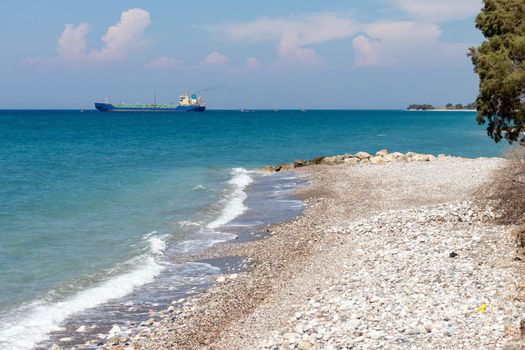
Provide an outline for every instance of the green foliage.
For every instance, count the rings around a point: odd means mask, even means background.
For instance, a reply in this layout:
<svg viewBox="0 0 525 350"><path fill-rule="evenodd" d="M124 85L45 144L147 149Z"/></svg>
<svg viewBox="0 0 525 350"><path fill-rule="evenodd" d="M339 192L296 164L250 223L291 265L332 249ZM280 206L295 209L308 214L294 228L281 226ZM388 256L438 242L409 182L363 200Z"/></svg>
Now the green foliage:
<svg viewBox="0 0 525 350"><path fill-rule="evenodd" d="M477 119L480 124L487 124L487 134L497 142L504 138L511 143L515 141L525 142L525 0L484 0L484 7L476 20L476 27L481 30L486 39L479 48L471 48L469 54L472 60L475 72L480 76L480 91L476 103L478 114Z"/></svg>
<svg viewBox="0 0 525 350"><path fill-rule="evenodd" d="M410 104L407 109L410 110L431 110L435 109L435 107L429 104Z"/></svg>
<svg viewBox="0 0 525 350"><path fill-rule="evenodd" d="M470 103L464 106L465 109L472 110L476 110L476 104L477 103L474 102Z"/></svg>

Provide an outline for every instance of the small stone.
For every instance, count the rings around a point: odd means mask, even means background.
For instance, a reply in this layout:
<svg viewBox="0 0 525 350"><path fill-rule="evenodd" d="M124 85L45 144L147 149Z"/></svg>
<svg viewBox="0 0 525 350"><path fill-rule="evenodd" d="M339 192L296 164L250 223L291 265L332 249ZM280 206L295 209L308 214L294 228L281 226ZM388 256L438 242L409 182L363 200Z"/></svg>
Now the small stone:
<svg viewBox="0 0 525 350"><path fill-rule="evenodd" d="M71 342L73 339L70 337L64 337L57 340L60 342Z"/></svg>
<svg viewBox="0 0 525 350"><path fill-rule="evenodd" d="M451 325L450 324L446 324L444 327L444 334L450 337L453 335L453 330Z"/></svg>
<svg viewBox="0 0 525 350"><path fill-rule="evenodd" d="M87 328L85 325L82 325L76 329L76 332L86 332Z"/></svg>
<svg viewBox="0 0 525 350"><path fill-rule="evenodd" d="M299 349L303 350L307 350L312 349L312 345L307 341L301 341L303 342L299 343L298 348Z"/></svg>
<svg viewBox="0 0 525 350"><path fill-rule="evenodd" d="M385 335L386 334L382 331L372 331L369 333L370 337L371 338L377 340L383 338Z"/></svg>
<svg viewBox="0 0 525 350"><path fill-rule="evenodd" d="M113 325L109 332L109 335L112 336L116 335L117 334L122 332L121 327L117 325Z"/></svg>
<svg viewBox="0 0 525 350"><path fill-rule="evenodd" d="M226 279L224 276L222 276L220 277L216 280L218 283L223 283L227 280Z"/></svg>
<svg viewBox="0 0 525 350"><path fill-rule="evenodd" d="M419 332L417 328L413 327L409 327L406 331L407 334L411 335L418 334Z"/></svg>
<svg viewBox="0 0 525 350"><path fill-rule="evenodd" d="M455 252L451 252L449 255L450 258L454 258L458 256L459 256L459 254Z"/></svg>
<svg viewBox="0 0 525 350"><path fill-rule="evenodd" d="M428 332L427 328L422 325L419 325L417 328L419 332L419 333L423 334L427 334Z"/></svg>
<svg viewBox="0 0 525 350"><path fill-rule="evenodd" d="M50 349L51 350L61 350L60 346L56 344L53 344Z"/></svg>
<svg viewBox="0 0 525 350"><path fill-rule="evenodd" d="M360 343L364 341L364 337L362 336L358 336L360 337L357 337L354 339L353 340L354 343Z"/></svg>
<svg viewBox="0 0 525 350"><path fill-rule="evenodd" d="M229 276L229 279L234 280L238 278L238 274L236 273L232 274Z"/></svg>

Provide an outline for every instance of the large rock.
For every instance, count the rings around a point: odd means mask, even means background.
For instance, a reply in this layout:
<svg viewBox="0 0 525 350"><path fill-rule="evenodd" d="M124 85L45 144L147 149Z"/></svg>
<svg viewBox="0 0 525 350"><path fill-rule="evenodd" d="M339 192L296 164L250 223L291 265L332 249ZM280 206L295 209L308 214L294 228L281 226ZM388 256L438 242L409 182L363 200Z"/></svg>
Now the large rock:
<svg viewBox="0 0 525 350"><path fill-rule="evenodd" d="M393 156L397 161L404 161L406 160L406 156L403 154L399 152L394 152L389 155Z"/></svg>
<svg viewBox="0 0 525 350"><path fill-rule="evenodd" d="M317 157L307 161L307 165L318 165L322 163L322 160L326 157Z"/></svg>
<svg viewBox="0 0 525 350"><path fill-rule="evenodd" d="M423 154L415 154L412 158L411 157L412 161L429 161L429 155Z"/></svg>
<svg viewBox="0 0 525 350"><path fill-rule="evenodd" d="M344 156L334 156L330 157L327 157L322 160L321 164L328 165L342 164L344 161Z"/></svg>
<svg viewBox="0 0 525 350"><path fill-rule="evenodd" d="M437 160L442 161L446 160L447 158L445 154L439 154L437 158Z"/></svg>
<svg viewBox="0 0 525 350"><path fill-rule="evenodd" d="M371 157L371 155L369 153L365 152L358 152L355 156L355 157L360 159L362 160L366 159L370 159Z"/></svg>
<svg viewBox="0 0 525 350"><path fill-rule="evenodd" d="M351 165L355 165L359 164L360 160L357 158L347 158L344 160L344 164Z"/></svg>
<svg viewBox="0 0 525 350"><path fill-rule="evenodd" d="M396 161L396 159L394 155L390 154L386 154L383 158L385 162L392 162Z"/></svg>
<svg viewBox="0 0 525 350"><path fill-rule="evenodd" d="M270 172L270 173L274 171L274 170L273 166L267 166L262 168L261 167L260 171L265 172Z"/></svg>
<svg viewBox="0 0 525 350"><path fill-rule="evenodd" d="M428 155L428 160L431 161L435 161L438 159L433 155Z"/></svg>
<svg viewBox="0 0 525 350"><path fill-rule="evenodd" d="M303 167L307 165L307 161L301 160L296 160L294 161L293 162L293 166L294 168L298 168Z"/></svg>
<svg viewBox="0 0 525 350"><path fill-rule="evenodd" d="M380 156L375 156L377 157L370 158L370 164L384 164L385 162L385 160Z"/></svg>
<svg viewBox="0 0 525 350"><path fill-rule="evenodd" d="M290 170L294 168L293 164L280 164L276 166L275 171L277 172L286 171Z"/></svg>
<svg viewBox="0 0 525 350"><path fill-rule="evenodd" d="M388 150L386 149L385 149L378 151L376 154L376 156L381 156L383 157L387 155L388 154Z"/></svg>

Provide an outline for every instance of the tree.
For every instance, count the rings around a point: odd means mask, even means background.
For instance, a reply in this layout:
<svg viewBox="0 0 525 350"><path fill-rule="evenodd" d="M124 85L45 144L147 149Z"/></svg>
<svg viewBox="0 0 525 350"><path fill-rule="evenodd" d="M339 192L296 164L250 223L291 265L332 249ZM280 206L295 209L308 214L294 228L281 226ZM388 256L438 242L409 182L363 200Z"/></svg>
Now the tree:
<svg viewBox="0 0 525 350"><path fill-rule="evenodd" d="M453 109L453 107L454 107L452 103L448 103L446 106L446 109Z"/></svg>
<svg viewBox="0 0 525 350"><path fill-rule="evenodd" d="M497 142L504 138L511 143L515 141L525 142L525 0L484 0L484 6L476 21L476 27L481 30L486 39L479 47L470 49L469 55L472 60L475 72L480 76L480 91L476 103L478 112L477 119L480 124L487 124L487 134Z"/></svg>
<svg viewBox="0 0 525 350"><path fill-rule="evenodd" d="M461 104L457 104L454 106L454 109L459 110L465 109L463 108L465 107Z"/></svg>

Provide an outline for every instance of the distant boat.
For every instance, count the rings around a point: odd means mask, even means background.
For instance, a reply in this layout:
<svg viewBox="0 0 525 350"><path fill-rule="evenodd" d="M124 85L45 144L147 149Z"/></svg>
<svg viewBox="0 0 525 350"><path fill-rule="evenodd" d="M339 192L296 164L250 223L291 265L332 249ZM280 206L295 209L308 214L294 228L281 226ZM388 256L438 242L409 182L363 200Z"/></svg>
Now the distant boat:
<svg viewBox="0 0 525 350"><path fill-rule="evenodd" d="M173 104L156 104L156 97L153 104L136 104L132 105L124 104L113 104L108 102L100 103L95 103L96 109L102 112L203 112L207 109L204 100L199 95L199 97L195 94L189 95L187 91L184 95L179 96L179 102L177 105Z"/></svg>

